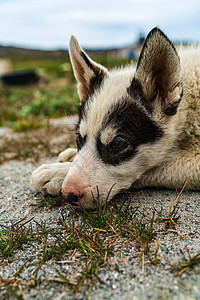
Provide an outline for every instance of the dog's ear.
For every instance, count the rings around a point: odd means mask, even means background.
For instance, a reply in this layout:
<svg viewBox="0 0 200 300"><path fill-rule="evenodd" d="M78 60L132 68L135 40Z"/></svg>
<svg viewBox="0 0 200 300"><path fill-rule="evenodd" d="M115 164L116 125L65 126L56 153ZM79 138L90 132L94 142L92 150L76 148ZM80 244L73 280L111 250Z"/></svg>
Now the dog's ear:
<svg viewBox="0 0 200 300"><path fill-rule="evenodd" d="M78 42L74 36L72 36L70 42L69 52L71 61L73 68L75 77L78 82L78 89L80 100L83 101L86 99L94 92L95 88L99 86L104 76L107 72L107 69L100 65L94 62L81 48Z"/></svg>
<svg viewBox="0 0 200 300"><path fill-rule="evenodd" d="M182 88L181 71L179 58L177 53L173 45L164 34L162 31L155 27L148 35L146 39L141 53L139 59L133 83L139 84L144 96L144 98L147 102L147 104L153 108L158 103L167 114L171 115L175 114L182 95Z"/></svg>

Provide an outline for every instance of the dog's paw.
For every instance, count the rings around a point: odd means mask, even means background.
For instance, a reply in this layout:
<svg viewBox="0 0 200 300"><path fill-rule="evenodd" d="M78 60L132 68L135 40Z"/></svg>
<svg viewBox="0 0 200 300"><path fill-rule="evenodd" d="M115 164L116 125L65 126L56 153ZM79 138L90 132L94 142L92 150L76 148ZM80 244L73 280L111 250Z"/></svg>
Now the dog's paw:
<svg viewBox="0 0 200 300"><path fill-rule="evenodd" d="M34 185L40 192L47 193L53 195L57 195L60 193L61 187L65 177L67 174L71 165L70 161L65 163L58 163L46 164L42 165L33 172L31 177L32 185Z"/></svg>
<svg viewBox="0 0 200 300"><path fill-rule="evenodd" d="M69 148L60 153L57 159L58 160L56 161L61 163L69 161L71 162L73 161L77 153L77 149L73 148Z"/></svg>

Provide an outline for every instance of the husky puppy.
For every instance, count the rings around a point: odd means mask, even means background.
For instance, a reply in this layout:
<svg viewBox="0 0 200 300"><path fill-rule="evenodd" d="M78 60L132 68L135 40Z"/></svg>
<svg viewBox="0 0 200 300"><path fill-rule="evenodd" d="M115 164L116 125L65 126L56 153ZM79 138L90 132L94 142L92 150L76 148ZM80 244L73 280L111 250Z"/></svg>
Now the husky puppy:
<svg viewBox="0 0 200 300"><path fill-rule="evenodd" d="M77 141L77 155L75 149L68 149L60 154L57 163L43 165L32 173L32 183L40 190L54 195L62 192L62 196L72 204L88 208L93 208L93 197L98 197L101 204L105 203L108 194L110 199L119 192L130 188L157 187L165 187L174 189L183 185L184 181L188 180L187 188L194 189L200 189L200 50L192 48L180 51L179 56L173 45L160 29L154 28L147 36L136 67L132 65L123 69L109 71L105 68L91 60L88 56L80 47L76 39L72 36L69 50L75 76L78 82L78 91L80 99L79 116L76 135ZM68 161L74 158L73 163Z"/></svg>

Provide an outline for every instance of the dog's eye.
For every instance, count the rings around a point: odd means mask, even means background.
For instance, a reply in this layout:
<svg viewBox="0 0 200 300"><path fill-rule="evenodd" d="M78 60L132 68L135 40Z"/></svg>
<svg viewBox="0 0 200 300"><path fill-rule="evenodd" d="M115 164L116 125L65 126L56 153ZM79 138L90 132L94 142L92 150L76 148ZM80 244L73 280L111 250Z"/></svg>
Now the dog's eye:
<svg viewBox="0 0 200 300"><path fill-rule="evenodd" d="M85 142L86 138L86 136L84 137L83 138L79 132L76 133L76 137L77 147L79 151L83 146Z"/></svg>
<svg viewBox="0 0 200 300"><path fill-rule="evenodd" d="M127 142L121 139L116 139L112 141L110 145L110 148L116 152L118 152L124 150L126 147L127 149L128 144Z"/></svg>

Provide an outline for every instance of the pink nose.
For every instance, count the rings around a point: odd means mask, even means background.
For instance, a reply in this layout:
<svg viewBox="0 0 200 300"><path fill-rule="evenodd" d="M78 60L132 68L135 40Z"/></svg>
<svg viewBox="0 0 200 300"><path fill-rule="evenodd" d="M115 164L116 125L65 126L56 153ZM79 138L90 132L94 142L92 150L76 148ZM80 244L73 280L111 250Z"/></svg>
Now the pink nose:
<svg viewBox="0 0 200 300"><path fill-rule="evenodd" d="M82 195L84 194L80 194L76 191L64 191L66 190L62 188L61 193L63 198L67 200L67 202L71 204L71 205L75 205L78 206L82 201L84 196Z"/></svg>

